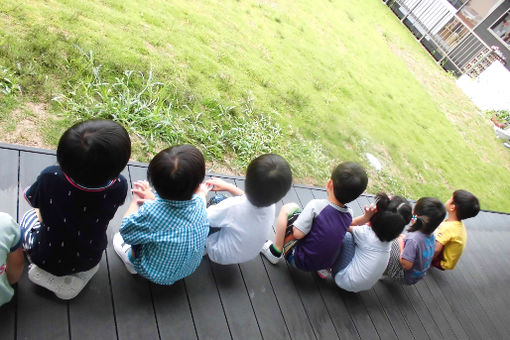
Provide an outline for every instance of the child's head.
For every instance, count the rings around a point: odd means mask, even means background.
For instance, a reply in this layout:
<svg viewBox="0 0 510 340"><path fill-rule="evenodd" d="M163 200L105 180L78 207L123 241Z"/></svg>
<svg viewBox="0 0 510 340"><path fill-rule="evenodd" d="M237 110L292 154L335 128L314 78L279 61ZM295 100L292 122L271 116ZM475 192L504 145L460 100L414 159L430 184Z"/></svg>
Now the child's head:
<svg viewBox="0 0 510 340"><path fill-rule="evenodd" d="M444 219L446 215L446 211L445 207L439 199L430 197L423 197L418 200L414 208L413 214L415 215L416 219L415 223L407 230L411 232L420 231L428 235L434 232L434 231Z"/></svg>
<svg viewBox="0 0 510 340"><path fill-rule="evenodd" d="M110 120L89 120L74 125L63 133L59 141L57 151L57 160L62 170L72 179L79 184L86 186L98 186L106 184L108 181L118 176L127 164L131 153L131 143L130 138L127 132L122 126L115 122Z"/></svg>
<svg viewBox="0 0 510 340"><path fill-rule="evenodd" d="M370 220L372 228L379 239L384 242L389 242L396 238L410 221L412 217L412 208L408 201L404 198L399 196L395 196L390 199L385 193L380 193L376 196L377 204L376 202L377 211Z"/></svg>
<svg viewBox="0 0 510 340"><path fill-rule="evenodd" d="M476 196L469 192L465 190L456 190L453 194L451 198L446 203L446 207L449 214L455 214L458 220L462 220L476 216L480 210L480 206L479 201Z"/></svg>
<svg viewBox="0 0 510 340"><path fill-rule="evenodd" d="M366 172L359 164L352 162L342 162L333 171L331 177L333 184L333 191L336 198L340 203L345 204L355 200L367 188L368 178Z"/></svg>
<svg viewBox="0 0 510 340"><path fill-rule="evenodd" d="M205 161L201 152L195 147L191 145L178 145L160 151L150 162L147 172L147 176L150 183L161 198L171 200L190 200L197 189L204 179L205 175Z"/></svg>
<svg viewBox="0 0 510 340"><path fill-rule="evenodd" d="M246 174L245 191L248 200L254 205L258 207L265 207L277 202L288 192L292 183L292 175L290 167L286 160L280 156L275 154L265 154L251 161L248 166Z"/></svg>

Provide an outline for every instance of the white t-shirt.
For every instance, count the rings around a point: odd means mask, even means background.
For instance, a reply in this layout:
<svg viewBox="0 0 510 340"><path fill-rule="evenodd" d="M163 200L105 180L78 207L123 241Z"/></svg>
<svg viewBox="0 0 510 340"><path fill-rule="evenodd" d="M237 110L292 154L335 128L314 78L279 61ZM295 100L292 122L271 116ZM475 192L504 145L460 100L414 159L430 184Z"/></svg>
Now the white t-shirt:
<svg viewBox="0 0 510 340"><path fill-rule="evenodd" d="M381 242L370 226L366 225L353 227L353 237L355 245L355 253L353 258L349 265L335 275L335 283L342 289L353 292L357 292L370 289L378 280L382 275L387 266L390 256L391 242Z"/></svg>
<svg viewBox="0 0 510 340"><path fill-rule="evenodd" d="M245 195L228 198L215 205L210 206L207 210L207 214L209 221L211 227L222 228L218 231L208 236L206 243L206 250L209 257L212 261L221 264L230 264L246 262L257 256L268 237L275 218L275 205L259 208L251 204Z"/></svg>

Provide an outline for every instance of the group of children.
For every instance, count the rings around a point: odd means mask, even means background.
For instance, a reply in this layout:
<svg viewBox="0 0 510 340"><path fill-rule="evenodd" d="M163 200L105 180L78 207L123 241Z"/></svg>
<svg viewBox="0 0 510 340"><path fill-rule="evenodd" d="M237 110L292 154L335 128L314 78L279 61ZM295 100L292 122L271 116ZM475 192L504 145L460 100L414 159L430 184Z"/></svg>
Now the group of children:
<svg viewBox="0 0 510 340"><path fill-rule="evenodd" d="M150 162L147 173L147 180L134 183L133 198L112 241L114 249L130 273L140 275L157 284L170 285L194 272L206 254L214 262L226 265L249 261L261 253L274 265L284 258L289 265L325 277L332 275L336 284L343 289L355 292L369 289L383 276L413 285L422 278L431 265L443 270L454 268L466 244L466 232L461 220L477 215L480 208L477 198L466 190L457 190L444 206L437 198L423 197L413 207L405 198L378 193L375 206L366 207L363 215L355 218L347 204L363 193L368 183L366 171L358 163L344 162L336 167L326 185L327 199L313 199L302 209L295 203L285 204L277 215L275 241L266 241L274 223L275 203L281 200L292 186L292 174L289 164L279 155L266 154L254 159L247 168L244 191L218 178L205 181L205 161L200 151L192 145L179 145L162 150ZM44 169L33 184L25 190L25 197L33 209L25 213L19 226L9 215L0 212L0 305L10 300L14 293L11 285L17 282L23 270L25 254L29 262L28 277L32 282L53 292L58 297L66 300L74 298L97 272L102 255L107 246L106 230L118 207L124 204L129 186L127 180L120 174L127 164L131 153L131 143L127 131L117 123L107 120L91 120L74 125L63 134L57 148L57 165ZM209 191L227 191L232 197L211 200L207 208L206 197ZM401 234L410 222L407 234Z"/></svg>

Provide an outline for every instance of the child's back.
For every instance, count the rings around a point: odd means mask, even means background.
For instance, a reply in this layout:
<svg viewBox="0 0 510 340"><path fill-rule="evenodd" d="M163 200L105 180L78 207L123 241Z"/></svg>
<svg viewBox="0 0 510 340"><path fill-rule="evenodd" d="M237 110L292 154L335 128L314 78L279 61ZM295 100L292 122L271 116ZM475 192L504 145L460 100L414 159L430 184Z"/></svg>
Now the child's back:
<svg viewBox="0 0 510 340"><path fill-rule="evenodd" d="M441 269L446 270L454 269L462 254L467 241L467 233L462 220L476 216L480 209L480 205L478 199L470 192L463 190L456 190L450 199L445 204L448 215L448 218L438 228L435 232L436 244L433 265Z"/></svg>
<svg viewBox="0 0 510 340"><path fill-rule="evenodd" d="M10 301L14 293L14 288L10 285L17 282L22 272L24 263L24 257L20 245L21 241L20 234L20 229L18 225L10 215L0 212L0 306Z"/></svg>
<svg viewBox="0 0 510 340"><path fill-rule="evenodd" d="M123 204L127 193L127 180L119 175L129 160L131 149L130 139L125 129L113 121L101 120L94 120L79 123L68 129L61 138L57 150L58 166L51 166L43 170L35 182L25 192L25 196L34 210L27 212L21 221L23 247L34 265L29 272L29 277L32 281L53 291L60 297L66 299L74 297L95 272L91 272L84 278L74 278L75 283L80 280L73 289L75 293L59 291L53 283L60 281L51 275L59 276L76 274L96 268L107 245L106 230L118 207Z"/></svg>
<svg viewBox="0 0 510 340"><path fill-rule="evenodd" d="M155 196L146 182L137 182L133 191L134 198L122 222L121 231L114 236L113 244L117 253L125 263L128 270L132 273L137 273L156 283L168 285L191 274L200 264L203 254L206 239L209 229L205 208L205 198L194 194L205 177L205 161L199 150L190 145L178 145L164 150L157 154L148 166L148 178L156 191Z"/></svg>
<svg viewBox="0 0 510 340"><path fill-rule="evenodd" d="M419 198L414 208L413 214L416 215L413 223L404 237L393 241L389 262L385 272L389 277L403 282L409 285L413 285L423 278L430 267L433 258L435 246L435 238L433 232L445 217L446 213L445 207L438 199L429 197Z"/></svg>
<svg viewBox="0 0 510 340"><path fill-rule="evenodd" d="M253 259L259 252L267 238L274 220L275 212L274 204L282 198L288 191L292 182L292 177L290 166L282 157L272 154L267 154L254 159L248 166L245 185L246 193L230 184L217 179L210 180L206 184L213 185L212 190L225 190L236 196L228 198L218 204L210 206L207 210L208 217L211 227L220 229L208 237L206 247L207 254L212 261L222 264L242 263Z"/></svg>
<svg viewBox="0 0 510 340"><path fill-rule="evenodd" d="M118 207L123 204L127 191L127 181L121 175L103 187L91 188L85 188L72 181L62 170L59 166L52 166L43 170L35 182L24 194L32 207L39 209L42 220L40 228L34 229L28 239L31 244L27 251L32 263L55 275L66 275L88 270L98 264L107 245L106 230L109 222L113 217ZM31 218L38 218L34 212Z"/></svg>
<svg viewBox="0 0 510 340"><path fill-rule="evenodd" d="M333 267L333 271L335 282L340 288L354 292L370 289L382 275L387 266L390 255L391 243L402 231L411 218L412 209L408 201L398 195L390 199L386 194L380 193L377 197L376 207L365 208L365 214L354 219L349 230L353 235L346 234L343 244L341 254Z"/></svg>
<svg viewBox="0 0 510 340"><path fill-rule="evenodd" d="M281 255L281 249L285 248L285 257L290 264L306 271L313 271L330 268L339 254L343 239L352 221L352 212L345 204L355 199L365 190L368 180L366 173L360 165L350 162L343 162L334 169L331 177L328 181L326 188L328 195L328 199L317 199L310 201L299 215L295 221L286 220L294 207L291 203L283 206L277 221L277 229L274 242L267 241L262 250L263 255L273 263L277 262ZM285 242L285 234L292 236L297 241Z"/></svg>

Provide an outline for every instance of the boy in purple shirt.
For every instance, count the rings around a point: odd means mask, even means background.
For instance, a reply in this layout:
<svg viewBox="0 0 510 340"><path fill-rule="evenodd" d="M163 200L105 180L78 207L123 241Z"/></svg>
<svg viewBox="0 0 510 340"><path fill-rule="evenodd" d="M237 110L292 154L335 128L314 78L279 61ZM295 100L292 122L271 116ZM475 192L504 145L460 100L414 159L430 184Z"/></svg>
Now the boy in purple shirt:
<svg viewBox="0 0 510 340"><path fill-rule="evenodd" d="M305 271L317 271L323 269L330 268L338 255L346 232L352 221L352 212L345 204L354 200L366 189L368 180L366 172L359 164L351 162L343 162L336 167L326 185L328 199L315 199L309 202L301 212L298 205L294 203L285 204L281 209L276 222L276 233L274 241L267 241L260 252L272 263L276 264L283 257L293 266Z"/></svg>

